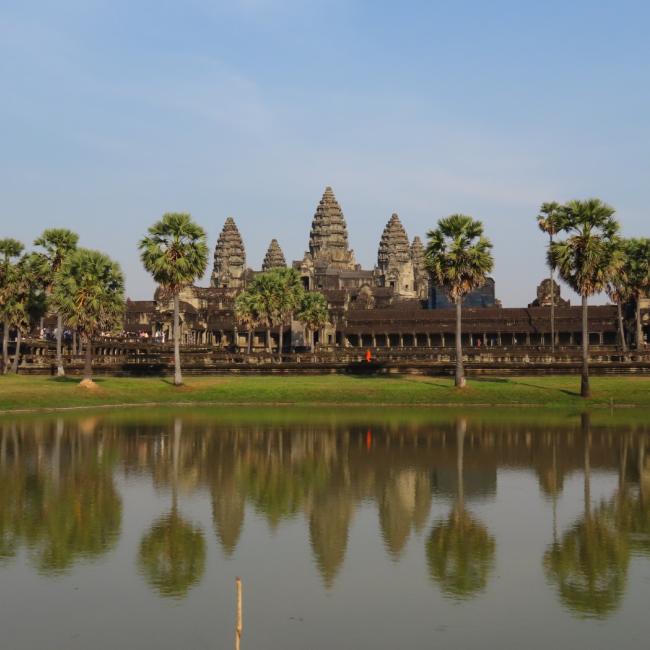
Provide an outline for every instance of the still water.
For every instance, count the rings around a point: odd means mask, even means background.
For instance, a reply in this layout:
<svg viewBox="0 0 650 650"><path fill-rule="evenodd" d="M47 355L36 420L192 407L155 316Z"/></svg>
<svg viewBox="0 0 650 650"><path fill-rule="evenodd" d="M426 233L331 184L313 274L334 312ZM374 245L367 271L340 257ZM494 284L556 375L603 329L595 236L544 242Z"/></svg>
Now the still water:
<svg viewBox="0 0 650 650"><path fill-rule="evenodd" d="M330 412L290 410L141 411L0 419L0 647L7 650L150 648L233 648L236 575L244 583L244 649L548 648L641 648L650 644L650 435L647 415L584 415L402 412L385 409Z"/></svg>

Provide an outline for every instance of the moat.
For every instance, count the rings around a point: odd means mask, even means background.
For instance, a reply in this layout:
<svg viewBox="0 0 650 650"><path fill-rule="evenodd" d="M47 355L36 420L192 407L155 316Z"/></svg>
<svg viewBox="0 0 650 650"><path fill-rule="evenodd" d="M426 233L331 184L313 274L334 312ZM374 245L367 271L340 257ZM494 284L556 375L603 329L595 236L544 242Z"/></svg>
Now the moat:
<svg viewBox="0 0 650 650"><path fill-rule="evenodd" d="M232 648L235 619L235 576L244 582L244 648L251 649L536 648L640 648L650 638L650 427L646 412L576 414L524 412L363 409L204 409L92 412L0 418L0 646L17 650L40 648Z"/></svg>

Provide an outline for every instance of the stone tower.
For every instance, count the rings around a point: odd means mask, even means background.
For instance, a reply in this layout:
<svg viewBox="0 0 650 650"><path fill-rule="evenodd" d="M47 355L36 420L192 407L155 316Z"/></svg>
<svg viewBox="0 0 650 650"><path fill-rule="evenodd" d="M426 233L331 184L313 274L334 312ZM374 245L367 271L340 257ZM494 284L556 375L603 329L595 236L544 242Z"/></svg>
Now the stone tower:
<svg viewBox="0 0 650 650"><path fill-rule="evenodd" d="M286 268L287 264L283 253L276 239L272 239L269 246L262 264L262 271L265 272L275 268Z"/></svg>
<svg viewBox="0 0 650 650"><path fill-rule="evenodd" d="M327 186L318 206L312 222L309 244L309 254L314 264L323 263L327 266L342 270L354 270L356 266L353 252L349 249L346 223L341 208L334 195L332 188Z"/></svg>
<svg viewBox="0 0 650 650"><path fill-rule="evenodd" d="M417 296L421 300L427 300L429 292L429 274L426 269L425 258L425 252L423 244L419 236L415 236L410 249L413 266Z"/></svg>
<svg viewBox="0 0 650 650"><path fill-rule="evenodd" d="M381 236L378 253L378 269L381 285L388 287L392 287L397 295L408 298L416 297L414 266L411 255L411 250L406 232L397 214L393 214L387 224Z"/></svg>
<svg viewBox="0 0 650 650"><path fill-rule="evenodd" d="M233 289L244 288L246 264L244 247L242 239L234 220L228 217L219 236L214 253L214 265L210 283L214 287Z"/></svg>

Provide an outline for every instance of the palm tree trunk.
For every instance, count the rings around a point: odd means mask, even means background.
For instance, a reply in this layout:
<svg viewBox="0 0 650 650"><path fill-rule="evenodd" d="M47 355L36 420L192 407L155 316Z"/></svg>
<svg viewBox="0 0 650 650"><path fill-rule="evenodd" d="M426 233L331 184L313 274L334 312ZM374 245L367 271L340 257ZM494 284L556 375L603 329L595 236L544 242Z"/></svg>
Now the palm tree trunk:
<svg viewBox="0 0 650 650"><path fill-rule="evenodd" d="M281 322L279 326L278 352L279 362L283 361L282 360L283 346L283 323Z"/></svg>
<svg viewBox="0 0 650 650"><path fill-rule="evenodd" d="M589 340L588 317L588 299L587 295L582 295L582 365L581 388L581 395L584 399L590 397L589 374Z"/></svg>
<svg viewBox="0 0 650 650"><path fill-rule="evenodd" d="M3 331L2 354L2 370L3 374L7 373L9 364L8 353L9 331L9 323L6 318L3 323Z"/></svg>
<svg viewBox="0 0 650 650"><path fill-rule="evenodd" d="M266 348L267 352L271 352L271 339L270 326L267 326L266 331Z"/></svg>
<svg viewBox="0 0 650 650"><path fill-rule="evenodd" d="M461 339L462 333L462 318L461 314L462 304L462 300L459 296L456 300L456 330L455 339L456 355L455 378L455 386L458 388L464 388L466 383L463 364L463 355Z"/></svg>
<svg viewBox="0 0 650 650"><path fill-rule="evenodd" d="M310 328L308 330L309 334L310 350L312 354L314 353L315 349L315 330L314 330Z"/></svg>
<svg viewBox="0 0 650 650"><path fill-rule="evenodd" d="M21 339L22 334L20 328L17 329L15 351L14 358L11 370L12 374L17 374L18 368L20 355Z"/></svg>
<svg viewBox="0 0 650 650"><path fill-rule="evenodd" d="M174 331L173 330L174 344L174 385L178 386L182 385L182 380L180 360L180 334L179 311L179 296L177 292L174 295L174 321L173 325Z"/></svg>
<svg viewBox="0 0 650 650"><path fill-rule="evenodd" d="M248 350L248 354L251 354L252 350L252 340L253 332L251 328L249 328L248 331L248 340L247 344Z"/></svg>
<svg viewBox="0 0 650 650"><path fill-rule="evenodd" d="M62 316L59 312L57 315L57 324L56 347L56 356L57 372L57 376L64 376L65 374L62 357L62 347L63 321Z"/></svg>
<svg viewBox="0 0 650 650"><path fill-rule="evenodd" d="M85 341L85 353L84 376L84 380L92 381L92 341L89 336Z"/></svg>
<svg viewBox="0 0 650 650"><path fill-rule="evenodd" d="M643 333L641 317L640 302L640 296L637 296L635 300L635 310L636 332L636 350L643 350Z"/></svg>
<svg viewBox="0 0 650 650"><path fill-rule="evenodd" d="M555 311L554 288L553 271L553 267L554 266L550 265L550 288L551 310L551 352L554 356L555 346ZM549 235L550 239L550 245L552 248L553 240L553 234Z"/></svg>
<svg viewBox="0 0 650 650"><path fill-rule="evenodd" d="M618 299L617 304L617 315L619 331L619 335L622 352L627 353L627 347L625 338L625 334L623 322L621 302Z"/></svg>

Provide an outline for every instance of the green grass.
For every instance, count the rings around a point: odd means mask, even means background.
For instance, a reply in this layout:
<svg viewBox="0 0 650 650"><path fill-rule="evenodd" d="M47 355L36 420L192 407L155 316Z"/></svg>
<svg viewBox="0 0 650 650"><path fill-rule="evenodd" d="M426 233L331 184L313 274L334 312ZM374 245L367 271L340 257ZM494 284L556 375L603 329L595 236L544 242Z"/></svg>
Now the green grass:
<svg viewBox="0 0 650 650"><path fill-rule="evenodd" d="M452 379L420 376L404 377L360 377L328 375L322 376L237 376L187 377L183 386L176 389L168 378L125 378L109 377L97 379L97 390L91 391L79 387L79 378L57 378L37 376L0 376L0 411L119 405L192 403L197 404L238 404L259 405L292 404L350 405L355 404L375 405L532 406L578 409L602 406L625 406L650 407L650 377L592 377L592 399L582 400L579 396L579 376L549 377L477 378L469 380L467 388L461 391L455 390Z"/></svg>

